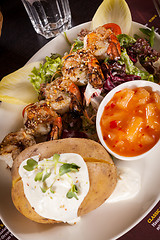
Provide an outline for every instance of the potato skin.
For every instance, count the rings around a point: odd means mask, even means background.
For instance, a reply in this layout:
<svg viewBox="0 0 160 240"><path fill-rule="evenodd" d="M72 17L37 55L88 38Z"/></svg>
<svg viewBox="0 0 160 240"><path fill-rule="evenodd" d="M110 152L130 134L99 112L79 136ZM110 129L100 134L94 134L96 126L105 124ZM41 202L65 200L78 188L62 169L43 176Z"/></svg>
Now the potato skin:
<svg viewBox="0 0 160 240"><path fill-rule="evenodd" d="M75 153L79 154L83 157L86 162L88 168L90 183L90 187L89 191L87 195L81 204L78 211L78 216L84 215L100 206L111 194L116 186L117 180L117 175L116 168L111 158L104 148L98 143L92 140L87 139L75 138L70 138L66 139L62 139L37 144L30 147L21 152L18 156L14 162L12 169L12 199L15 206L23 215L32 220L41 223L57 223L57 221L49 219L44 218L37 214L31 206L26 198L24 194L23 185L22 181L19 174L19 167L22 161L23 161L27 158L40 154L41 159L50 157L57 152L58 154L65 153Z"/></svg>

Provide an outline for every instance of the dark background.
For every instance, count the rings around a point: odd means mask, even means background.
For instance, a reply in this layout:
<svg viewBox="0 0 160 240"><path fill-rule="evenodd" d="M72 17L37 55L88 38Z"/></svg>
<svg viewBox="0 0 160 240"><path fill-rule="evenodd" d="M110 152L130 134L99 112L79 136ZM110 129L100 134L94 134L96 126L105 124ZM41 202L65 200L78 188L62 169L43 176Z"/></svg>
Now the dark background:
<svg viewBox="0 0 160 240"><path fill-rule="evenodd" d="M34 30L29 19L21 0L1 0L0 5L3 16L3 22L2 33L0 39L0 79L6 75L16 70L24 65L37 51L49 41L52 39L47 40L43 37L37 34ZM91 20L99 5L101 4L102 0L69 0L70 4L71 11L72 17L72 26L74 26ZM133 22L134 21L144 24L148 22L156 13L153 5L152 0L126 0L131 10ZM160 22L154 20L154 25L158 27Z"/></svg>

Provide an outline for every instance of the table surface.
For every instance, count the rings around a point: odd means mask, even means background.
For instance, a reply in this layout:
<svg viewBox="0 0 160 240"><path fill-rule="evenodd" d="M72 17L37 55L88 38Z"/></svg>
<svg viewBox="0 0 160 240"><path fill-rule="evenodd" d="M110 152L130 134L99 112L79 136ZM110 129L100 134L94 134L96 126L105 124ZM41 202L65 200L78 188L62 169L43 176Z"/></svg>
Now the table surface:
<svg viewBox="0 0 160 240"><path fill-rule="evenodd" d="M2 32L0 40L0 80L6 75L16 70L21 67L42 47L52 39L47 40L43 37L35 32L32 26L27 14L21 1L19 0L0 0L0 6L3 16L3 23ZM158 29L160 21L160 19L157 14L153 5L152 0L126 0L131 10L132 17L133 21L135 21L145 25L147 24L149 27L154 26L156 30L160 33L160 29ZM91 20L97 8L101 4L102 0L81 0L77 1L73 0L69 0L70 4L71 11L72 17L72 27L77 25ZM121 238L122 240L129 239L138 239L131 230L130 235L125 235ZM12 239L16 239L13 236Z"/></svg>

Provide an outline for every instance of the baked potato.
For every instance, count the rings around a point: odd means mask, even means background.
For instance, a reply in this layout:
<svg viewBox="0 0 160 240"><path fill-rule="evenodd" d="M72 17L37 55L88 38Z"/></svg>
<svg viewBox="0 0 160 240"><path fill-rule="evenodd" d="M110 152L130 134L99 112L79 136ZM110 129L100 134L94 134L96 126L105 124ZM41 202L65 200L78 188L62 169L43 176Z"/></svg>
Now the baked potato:
<svg viewBox="0 0 160 240"><path fill-rule="evenodd" d="M21 152L18 156L14 162L12 169L12 199L15 206L23 215L32 220L36 222L43 223L57 223L57 221L50 219L45 218L36 213L30 204L25 196L23 188L23 183L19 174L19 167L22 162L26 159L34 156L40 154L40 160L51 157L56 153L60 154L65 153L76 153L82 156L86 163L88 170L89 174L90 186L89 191L86 197L85 197L78 210L78 217L86 214L100 206L110 196L114 189L116 185L117 181L117 175L116 168L111 158L102 145L92 140L86 139L72 138L65 139L55 140L37 144L30 147Z"/></svg>

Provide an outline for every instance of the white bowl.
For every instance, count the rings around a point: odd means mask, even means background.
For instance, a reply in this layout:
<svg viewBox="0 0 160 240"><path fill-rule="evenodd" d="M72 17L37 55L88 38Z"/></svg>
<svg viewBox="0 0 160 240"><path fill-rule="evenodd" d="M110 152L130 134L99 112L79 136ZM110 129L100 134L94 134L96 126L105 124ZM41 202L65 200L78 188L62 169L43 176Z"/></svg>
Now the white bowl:
<svg viewBox="0 0 160 240"><path fill-rule="evenodd" d="M123 160L129 160L127 161L135 160L146 157L149 153L159 146L160 146L160 138L158 141L151 149L144 153L143 154L131 157L127 157L119 155L114 152L108 147L103 138L103 137L100 124L101 117L104 110L104 108L110 100L111 100L115 93L125 88L136 89L134 88L141 87L145 87L146 91L147 89L150 91L157 92L160 96L160 85L159 85L155 83L144 80L134 80L136 81L131 81L121 84L120 85L116 87L107 94L102 101L98 109L96 120L96 127L98 136L101 143L106 149L109 153L118 159Z"/></svg>

